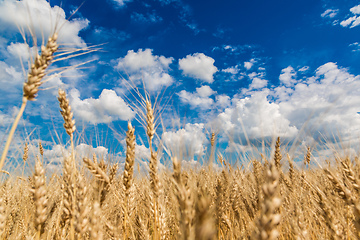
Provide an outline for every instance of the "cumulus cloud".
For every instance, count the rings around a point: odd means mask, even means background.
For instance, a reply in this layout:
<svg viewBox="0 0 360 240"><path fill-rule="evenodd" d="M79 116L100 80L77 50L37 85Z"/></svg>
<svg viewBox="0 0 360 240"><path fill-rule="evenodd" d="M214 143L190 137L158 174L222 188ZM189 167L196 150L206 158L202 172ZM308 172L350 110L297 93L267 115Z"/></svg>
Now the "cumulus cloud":
<svg viewBox="0 0 360 240"><path fill-rule="evenodd" d="M177 156L181 156L189 154L191 158L193 155L197 156L201 156L205 153L206 149L205 144L208 140L207 141L206 135L204 131L204 124L200 123L191 124L189 122L185 127L177 131L173 131L163 132L162 139L164 143L165 148L169 150L172 155Z"/></svg>
<svg viewBox="0 0 360 240"><path fill-rule="evenodd" d="M350 11L350 12L354 15L340 22L340 25L344 27L348 27L352 28L358 26L360 23L360 5L358 5L351 8Z"/></svg>
<svg viewBox="0 0 360 240"><path fill-rule="evenodd" d="M7 51L14 57L19 58L25 63L29 61L30 57L30 53L34 53L34 49L29 47L29 45L25 43L12 43L8 46L7 47Z"/></svg>
<svg viewBox="0 0 360 240"><path fill-rule="evenodd" d="M134 113L121 97L117 95L114 90L104 89L100 95L98 99L89 98L82 100L80 98L80 92L76 89L71 89L69 96L70 100L70 104L74 110L75 116L80 119L93 124L104 123L109 123L113 121L120 120L130 120L134 117Z"/></svg>
<svg viewBox="0 0 360 240"><path fill-rule="evenodd" d="M215 97L217 105L221 107L222 108L228 107L231 103L230 101L230 97L224 94L220 95L218 95Z"/></svg>
<svg viewBox="0 0 360 240"><path fill-rule="evenodd" d="M289 87L294 85L295 82L296 84L296 73L293 67L292 66L288 66L287 68L281 70L281 73L279 77L280 82L286 86Z"/></svg>
<svg viewBox="0 0 360 240"><path fill-rule="evenodd" d="M202 53L196 53L192 55L187 55L186 57L179 60L179 69L182 70L184 75L188 76L204 81L208 83L212 83L214 80L213 75L219 70L214 65L215 60L213 58L209 57Z"/></svg>
<svg viewBox="0 0 360 240"><path fill-rule="evenodd" d="M80 46L84 46L85 44L81 37L78 36L80 31L88 26L89 22L87 19L73 19L67 22L64 10L58 6L51 7L49 3L45 0L25 0L19 1L5 0L0 3L0 25L3 29L7 29L15 32L19 32L17 26L24 29L28 28L30 23L37 36L41 36L42 32L46 36L50 36L53 32L55 28L55 24L62 27L59 34L59 42L71 43Z"/></svg>
<svg viewBox="0 0 360 240"><path fill-rule="evenodd" d="M119 71L124 71L129 74L132 81L136 84L141 84L143 80L148 91L155 91L160 89L165 86L170 86L175 80L170 76L169 72L170 68L169 65L172 63L173 59L172 57L167 58L163 56L158 56L153 54L151 49L140 49L136 52L129 50L126 56L122 58L118 59L116 67Z"/></svg>
<svg viewBox="0 0 360 240"><path fill-rule="evenodd" d="M220 94L218 95L216 91L212 90L209 86L206 85L199 88L196 88L196 91L192 93L185 90L180 91L177 95L179 96L181 102L188 104L193 108L198 108L202 110L219 109L223 109L229 106L231 103L230 97L224 94Z"/></svg>
<svg viewBox="0 0 360 240"><path fill-rule="evenodd" d="M181 101L184 103L190 104L193 108L198 107L202 109L210 109L214 103L214 101L210 96L217 92L212 90L209 86L203 86L199 88L196 88L196 92L192 93L188 92L185 90L180 91L180 93L178 93L178 97L179 96Z"/></svg>
<svg viewBox="0 0 360 240"><path fill-rule="evenodd" d="M252 82L251 83L248 89L242 89L242 93L245 94L253 90L259 90L267 86L268 82L265 78L264 80L265 74L264 72L252 72L247 75Z"/></svg>
<svg viewBox="0 0 360 240"><path fill-rule="evenodd" d="M0 81L2 88L3 91L7 93L6 96L8 98L12 97L8 94L20 93L21 89L18 87L23 85L22 84L24 80L23 75L22 73L17 71L13 66L9 66L6 62L0 61Z"/></svg>
<svg viewBox="0 0 360 240"><path fill-rule="evenodd" d="M254 77L251 84L250 83L249 89L251 90L255 89L259 89L263 88L267 86L268 82L267 80L256 77Z"/></svg>
<svg viewBox="0 0 360 240"><path fill-rule="evenodd" d="M327 18L333 18L338 14L339 10L340 9L328 9L320 15L322 16L320 17Z"/></svg>
<svg viewBox="0 0 360 240"><path fill-rule="evenodd" d="M46 166L47 170L54 171L61 171L63 162L65 157L70 157L71 153L71 149L59 144L55 144L53 145L50 143L51 148L49 149L43 145L44 147L44 158L46 162ZM83 143L79 143L81 144L75 146L75 154L77 162L82 162L83 157L87 157L92 158L94 153L100 161L102 159L106 160L109 153L107 148L100 146L95 147ZM38 145L30 144L29 147L29 151L37 153L38 149Z"/></svg>
<svg viewBox="0 0 360 240"><path fill-rule="evenodd" d="M319 67L316 71L315 76L308 78L304 83L299 83L295 86L295 90L279 103L281 109L284 116L288 119L295 125L300 127L305 121L308 121L309 128L313 129L322 134L321 138L325 138L328 141L334 141L333 136L341 137L342 144L352 144L356 143L360 134L359 123L360 125L358 102L360 99L358 92L360 85L360 77L349 74L347 70L339 67L334 63L328 63ZM320 137L317 133L313 133L315 136Z"/></svg>
<svg viewBox="0 0 360 240"><path fill-rule="evenodd" d="M220 128L229 134L239 135L244 134L244 130L247 134L253 138L258 138L281 135L284 136L295 136L298 130L295 126L291 126L290 121L283 116L280 111L280 106L276 103L272 103L268 101L267 97L269 93L269 90L254 92L250 97L246 97L242 99L233 99L234 103L234 106L226 109L218 115L218 117L215 121ZM241 129L243 125L245 129Z"/></svg>
<svg viewBox="0 0 360 240"><path fill-rule="evenodd" d="M250 70L256 61L255 59L252 59L249 61L244 62L244 66L246 70Z"/></svg>
<svg viewBox="0 0 360 240"><path fill-rule="evenodd" d="M335 141L334 136L341 138L341 143L350 146L355 146L358 142L360 135L360 121L359 108L360 96L359 92L360 86L360 75L356 76L350 73L348 69L339 67L336 63L330 62L317 68L313 75L301 78L294 82L291 79L295 72L292 67L285 68L282 74L294 72L287 76L283 75L283 84L274 88L258 90L259 91L245 91L246 95L235 95L231 100L231 104L222 111L211 124L216 125L220 131L227 133L234 139L241 139L242 143L246 142L245 137L245 132L249 137L251 141L259 142L257 139L277 136L286 137L292 139L299 134L304 137L304 141L320 141L324 139L331 143ZM291 84L287 84L290 80Z"/></svg>

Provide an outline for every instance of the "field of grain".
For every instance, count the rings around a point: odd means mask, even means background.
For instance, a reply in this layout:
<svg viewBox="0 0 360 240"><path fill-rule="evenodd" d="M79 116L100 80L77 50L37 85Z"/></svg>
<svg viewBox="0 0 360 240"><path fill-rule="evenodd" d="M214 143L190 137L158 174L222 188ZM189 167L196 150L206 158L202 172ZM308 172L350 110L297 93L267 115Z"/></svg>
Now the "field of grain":
<svg viewBox="0 0 360 240"><path fill-rule="evenodd" d="M182 170L180 161L173 157L173 169L158 171L156 154L152 154L149 176L134 176L133 130L130 125L127 134L127 155L125 169L119 169L117 164L107 165L103 159L84 158L82 166L74 167L71 158L64 159L63 173L54 175L45 180L45 172L40 162L36 163L34 175L28 178L12 177L2 183L0 204L0 230L3 239L78 239L355 239L359 237L360 212L358 174L360 167L358 159L336 159L336 166L324 169L295 169L292 161L282 157L278 146L272 160L253 160L249 170L234 168L223 158L221 171L214 171L205 166L198 170Z"/></svg>
<svg viewBox="0 0 360 240"><path fill-rule="evenodd" d="M147 95L141 99L142 113L150 150L149 168L147 174L134 174L136 132L130 122L126 134L126 157L124 169L119 169L119 164L108 164L107 159L85 158L78 161L75 149L74 136L76 128L72 110L65 92L60 89L58 96L61 114L64 120L64 127L71 143L71 155L63 158L62 172L51 175L45 173L42 161L43 149L40 143L33 175L28 177L14 175L3 170L1 174L10 174L1 184L0 205L0 239L114 239L195 239L199 240L226 239L360 239L360 188L359 181L360 163L357 157L339 157L334 155L329 166L317 166L312 164L312 154L309 148L303 162L294 162L282 148L281 139L277 138L274 152L268 157L253 159L245 166L233 163L220 155L217 160L220 164L216 169L206 162L199 169L183 168L181 156L171 156L171 168L159 170L159 156L153 141L156 132L154 106ZM57 33L55 32L41 49L41 54L35 57L23 89L22 105L10 131L0 160L0 169L7 164L7 153L20 118L28 102L35 99L46 74L47 68L58 55ZM23 150L23 162L29 161L28 150L26 144ZM215 138L212 133L210 158L214 158L213 150ZM86 53L92 50L83 49Z"/></svg>

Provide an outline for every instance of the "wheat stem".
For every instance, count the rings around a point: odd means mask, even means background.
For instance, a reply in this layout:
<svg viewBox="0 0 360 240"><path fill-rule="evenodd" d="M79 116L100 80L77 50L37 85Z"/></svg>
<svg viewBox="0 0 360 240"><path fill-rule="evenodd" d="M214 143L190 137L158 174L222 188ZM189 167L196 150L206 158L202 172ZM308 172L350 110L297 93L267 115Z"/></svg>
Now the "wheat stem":
<svg viewBox="0 0 360 240"><path fill-rule="evenodd" d="M0 162L0 171L4 165L7 154L13 137L18 124L21 117L22 116L26 106L26 104L28 100L27 98L23 97L23 101L20 109L14 121L12 126L3 151Z"/></svg>

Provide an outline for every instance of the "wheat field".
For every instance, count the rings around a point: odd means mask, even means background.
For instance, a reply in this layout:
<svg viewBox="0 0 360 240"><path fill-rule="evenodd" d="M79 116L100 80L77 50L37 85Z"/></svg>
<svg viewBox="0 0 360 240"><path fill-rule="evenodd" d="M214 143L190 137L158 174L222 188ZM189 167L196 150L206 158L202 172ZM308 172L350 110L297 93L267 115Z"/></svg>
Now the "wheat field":
<svg viewBox="0 0 360 240"><path fill-rule="evenodd" d="M360 207L358 197L360 187L358 186L359 159L336 159L336 166L324 169L316 169L296 170L292 162L281 158L280 151L276 151L275 160L262 162L253 160L249 171L233 167L223 158L221 171L214 171L206 167L196 170L182 170L179 160L173 157L173 168L160 172L153 166L148 176L134 176L133 153L131 144L133 133L130 125L127 135L128 146L125 169L119 169L117 164L111 165L106 164L104 159L84 158L82 166L72 167L71 159L64 159L63 174L54 174L45 181L45 172L39 160L35 166L34 175L28 178L12 177L2 183L0 204L0 230L3 239L101 239L356 239L359 235ZM288 163L289 169L282 167L283 163ZM152 159L154 165L158 159Z"/></svg>
<svg viewBox="0 0 360 240"><path fill-rule="evenodd" d="M333 157L333 163L328 166L316 166L311 164L312 155L309 147L303 162L294 162L281 147L281 139L277 138L272 156L257 159L251 159L247 167L236 165L224 157L219 157L220 168L215 169L209 164L203 164L199 169L183 168L181 156L171 156L171 168L159 170L160 157L153 140L156 134L154 105L148 96L142 97L143 117L150 153L148 174L134 174L135 161L136 135L135 129L129 122L126 134L126 156L124 169L119 169L118 163L109 164L107 159L85 158L78 162L74 140L76 125L71 107L64 90L59 89L58 97L61 114L64 120L64 128L70 139L71 155L64 158L61 172L52 175L46 174L42 161L43 149L40 143L33 175L28 177L14 175L2 169L2 174L12 175L1 182L0 207L0 239L108 239L195 239L199 240L226 239L360 239L360 188L359 181L360 163L357 157ZM57 32L55 32L41 49L41 54L35 57L23 87L22 106L9 133L0 164L0 170L7 163L6 158L15 130L28 102L35 99L46 74L47 68L57 56ZM29 161L27 144L23 150L23 162ZM211 138L212 153L215 143L214 133ZM86 52L93 51L88 49L82 49Z"/></svg>

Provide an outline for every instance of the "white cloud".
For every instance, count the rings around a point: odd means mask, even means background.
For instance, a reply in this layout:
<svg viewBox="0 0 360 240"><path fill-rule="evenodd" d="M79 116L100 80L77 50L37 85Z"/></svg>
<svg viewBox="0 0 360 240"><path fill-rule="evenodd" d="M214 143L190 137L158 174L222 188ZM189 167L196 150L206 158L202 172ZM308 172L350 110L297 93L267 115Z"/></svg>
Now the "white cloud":
<svg viewBox="0 0 360 240"><path fill-rule="evenodd" d="M360 128L358 127L360 123L358 103L360 99L357 88L360 89L360 77L349 74L347 69L339 68L336 63L329 62L319 67L315 72L315 76L307 78L304 82L296 84L294 91L285 93L279 104L282 114L296 126L301 127L301 125L311 117L310 125L320 131L327 131L322 134L328 134L332 139L331 134L342 133L344 142L347 139L360 136ZM286 88L279 91L283 93Z"/></svg>
<svg viewBox="0 0 360 240"><path fill-rule="evenodd" d="M196 88L196 92L194 93L187 92L186 90L182 90L178 95L180 98L182 102L190 104L193 108L198 107L202 109L210 109L214 103L214 101L210 96L217 92L212 90L209 86L203 86L199 88Z"/></svg>
<svg viewBox="0 0 360 240"><path fill-rule="evenodd" d="M206 148L204 145L207 141L206 135L204 132L204 124L200 123L199 125L198 123L192 124L189 123L184 126L186 127L174 132L175 131L170 131L163 133L162 138L165 146L170 152L174 156L182 156L186 154L198 156L204 155Z"/></svg>
<svg viewBox="0 0 360 240"><path fill-rule="evenodd" d="M225 68L227 69L222 69L222 72L234 74L234 75L238 73L239 73L240 70L237 64L236 66Z"/></svg>
<svg viewBox="0 0 360 240"><path fill-rule="evenodd" d="M212 90L209 86L203 86L199 88L196 88L196 91L192 93L185 90L180 91L177 95L178 95L181 101L181 102L189 104L192 108L199 108L203 110L218 109L223 109L227 107L231 104L230 101L230 97L224 94L219 95L218 96L216 91Z"/></svg>
<svg viewBox="0 0 360 240"><path fill-rule="evenodd" d="M250 90L256 89L260 89L266 87L268 83L268 81L267 80L256 77L254 78L253 78L252 82L249 87Z"/></svg>
<svg viewBox="0 0 360 240"><path fill-rule="evenodd" d="M193 108L198 107L202 109L210 109L214 102L214 100L210 98L203 98L199 97L196 93L190 93L184 90L183 90L179 93L178 94L182 102L190 104Z"/></svg>
<svg viewBox="0 0 360 240"><path fill-rule="evenodd" d="M297 70L300 72L305 72L309 70L309 66L304 66L299 69Z"/></svg>
<svg viewBox="0 0 360 240"><path fill-rule="evenodd" d="M360 43L359 42L355 42L351 44L349 44L349 47L354 48L352 50L353 52L357 52L360 51Z"/></svg>
<svg viewBox="0 0 360 240"><path fill-rule="evenodd" d="M264 89L260 91L245 91L248 95L238 95L233 97L231 101L232 105L219 114L212 124L218 126L220 131L227 133L234 139L240 139L244 142L244 131L248 134L251 140L255 140L259 138L279 136L293 138L299 134L307 136L306 141L310 139L318 141L324 139L330 142L334 141L334 136L341 138L341 143L352 147L357 145L360 134L360 107L359 109L360 96L359 92L360 86L360 75L356 76L349 73L348 69L341 68L335 63L329 62L317 68L313 76L310 76L289 84L284 84L271 89ZM288 72L292 72L292 68L288 68ZM300 131L305 125L305 131ZM283 81L288 82L286 77Z"/></svg>
<svg viewBox="0 0 360 240"><path fill-rule="evenodd" d="M253 63L249 62L244 62L244 67L248 70L250 70L253 65Z"/></svg>
<svg viewBox="0 0 360 240"><path fill-rule="evenodd" d="M2 87L2 91L6 92L8 96L6 96L10 99L9 93L15 93L17 94L21 92L20 85L22 88L22 84L24 80L23 75L22 73L17 71L13 66L9 66L6 62L0 61L0 82Z"/></svg>
<svg viewBox="0 0 360 240"><path fill-rule="evenodd" d="M360 5L358 5L353 7L349 10L354 14L360 14Z"/></svg>
<svg viewBox="0 0 360 240"><path fill-rule="evenodd" d="M58 144L51 145L51 149L49 149L45 146L43 141L44 151L44 158L47 162L46 169L53 172L57 171L61 171L63 163L65 158L70 157L71 153L70 147L66 148L65 146ZM109 153L107 148L100 146L95 147L83 143L79 143L81 144L75 146L75 157L77 162L82 163L82 159L85 157L92 158L94 153L97 155L98 161L102 159L106 160ZM29 147L29 151L34 152L38 152L38 146L30 144Z"/></svg>
<svg viewBox="0 0 360 240"><path fill-rule="evenodd" d="M265 75L263 72L253 72L249 74L248 73L248 77L252 80L252 82L249 87L249 89L243 89L242 92L245 93L250 90L254 90L263 88L267 86L268 82L268 81L264 79Z"/></svg>
<svg viewBox="0 0 360 240"><path fill-rule="evenodd" d="M58 6L51 7L48 1L42 0L23 0L21 1L5 0L0 3L0 26L4 29L9 29L14 32L18 32L17 26L24 29L31 27L40 40L42 32L46 37L51 35L55 29L55 25L63 27L60 30L58 41L60 42L71 43L80 46L84 46L85 44L81 37L78 36L80 31L88 26L89 22L87 19L73 19L67 22L64 10Z"/></svg>
<svg viewBox="0 0 360 240"><path fill-rule="evenodd" d="M196 91L200 97L205 98L210 96L214 94L215 92L216 94L216 92L212 90L209 86L206 85L199 88L196 88Z"/></svg>
<svg viewBox="0 0 360 240"><path fill-rule="evenodd" d="M222 108L228 107L230 104L230 97L226 95L222 94L223 95L218 95L215 97L216 101L216 104Z"/></svg>
<svg viewBox="0 0 360 240"><path fill-rule="evenodd" d="M214 80L213 75L219 70L214 65L215 60L213 58L209 57L202 53L196 53L192 55L187 55L186 57L179 60L179 69L182 70L185 75L204 81L208 83L212 83Z"/></svg>
<svg viewBox="0 0 360 240"><path fill-rule="evenodd" d="M340 22L340 25L344 27L349 27L347 26L351 25L350 28L352 28L358 25L359 23L359 17L355 16L354 16L352 17L351 17L347 19Z"/></svg>
<svg viewBox="0 0 360 240"><path fill-rule="evenodd" d="M148 91L155 91L160 89L165 86L169 86L175 81L168 73L169 69L169 65L172 63L173 59L172 57L167 58L163 56L152 55L152 49L146 49L144 50L140 49L136 52L132 51L134 50L129 50L124 58L119 58L117 64L116 69L123 71L130 75L131 80L137 85L142 84L143 80Z"/></svg>
<svg viewBox="0 0 360 240"><path fill-rule="evenodd" d="M256 61L255 59L252 59L249 61L244 62L244 67L247 69L245 70L250 70Z"/></svg>
<svg viewBox="0 0 360 240"><path fill-rule="evenodd" d="M125 6L125 4L132 1L133 0L112 0L112 2L116 5L114 6L121 7Z"/></svg>
<svg viewBox="0 0 360 240"><path fill-rule="evenodd" d="M338 14L339 10L340 9L327 9L323 14L322 12L321 17L326 18L333 18Z"/></svg>
<svg viewBox="0 0 360 240"><path fill-rule="evenodd" d="M7 51L13 56L21 59L23 63L27 63L29 61L31 52L32 53L34 53L34 49L30 49L29 45L25 43L12 43L8 46L7 47Z"/></svg>
<svg viewBox="0 0 360 240"><path fill-rule="evenodd" d="M94 124L103 123L107 123L118 120L130 120L134 117L134 113L121 97L117 95L115 91L106 89L103 90L98 99L90 98L82 100L80 98L80 92L76 89L71 89L69 96L70 100L70 104L74 111L74 115L78 118L87 122Z"/></svg>
<svg viewBox="0 0 360 240"><path fill-rule="evenodd" d="M279 77L280 82L286 86L289 87L294 85L295 82L296 84L296 72L292 66L288 66L288 67L281 70L281 73Z"/></svg>
<svg viewBox="0 0 360 240"><path fill-rule="evenodd" d="M140 13L135 12L131 14L131 20L136 22L140 22L142 24L154 23L161 22L163 19L154 12L145 14L142 14Z"/></svg>
<svg viewBox="0 0 360 240"><path fill-rule="evenodd" d="M291 122L283 116L280 111L280 106L276 103L270 103L267 99L269 92L269 90L254 92L250 97L246 97L242 99L233 99L234 103L233 107L225 109L224 112L220 113L215 121L220 128L228 134L233 135L243 134L242 124L245 128L245 132L252 138L258 138L281 135L282 136L295 136L298 130L295 126L291 126Z"/></svg>
<svg viewBox="0 0 360 240"><path fill-rule="evenodd" d="M353 16L348 18L340 22L340 25L344 27L348 27L352 28L357 26L360 25L360 5L359 5L352 7L350 10L351 13L355 15Z"/></svg>

